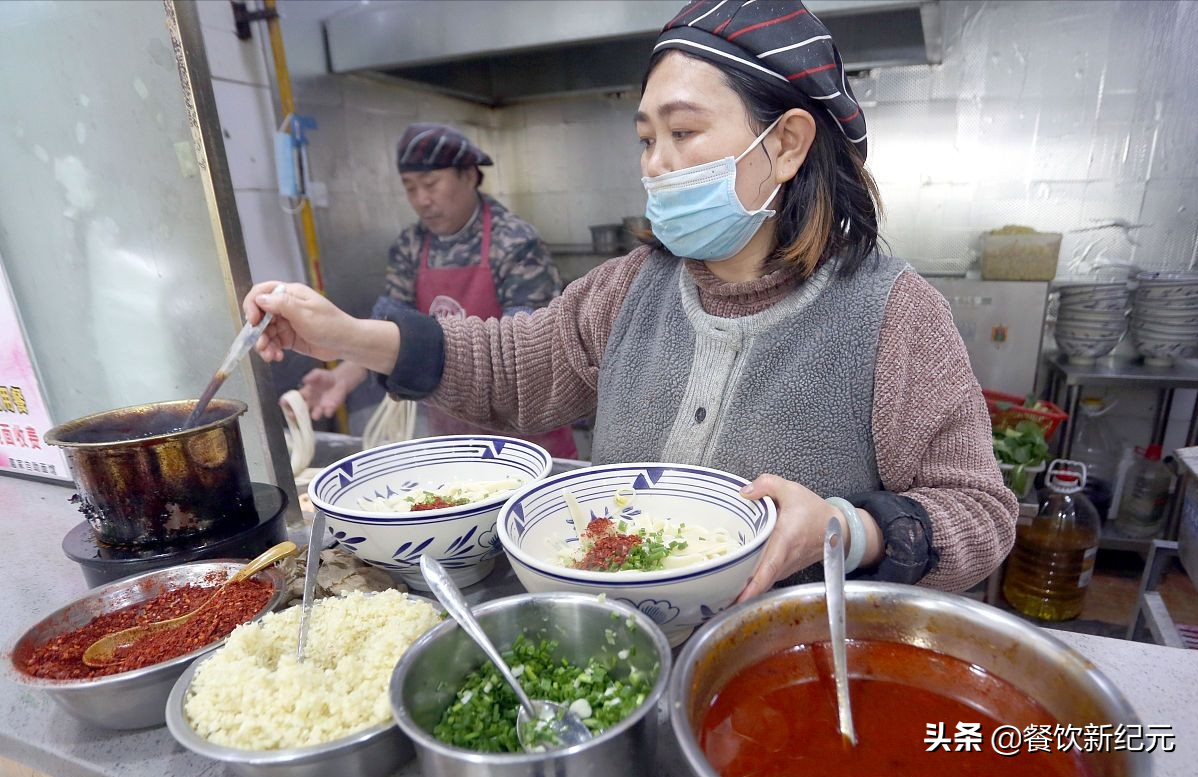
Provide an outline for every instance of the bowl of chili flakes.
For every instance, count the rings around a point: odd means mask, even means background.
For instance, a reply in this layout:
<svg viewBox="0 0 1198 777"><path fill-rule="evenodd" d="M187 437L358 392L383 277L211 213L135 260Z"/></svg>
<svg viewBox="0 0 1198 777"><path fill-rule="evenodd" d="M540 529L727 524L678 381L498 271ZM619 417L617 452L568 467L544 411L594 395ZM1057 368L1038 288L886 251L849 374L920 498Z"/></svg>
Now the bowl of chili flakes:
<svg viewBox="0 0 1198 777"><path fill-rule="evenodd" d="M130 626L182 615L205 603L222 583L246 563L238 560L205 560L143 573L95 588L46 616L25 631L7 651L10 660L0 665L14 682L46 693L69 713L85 722L107 729L136 729L164 725L166 700L176 680L195 659L217 648L237 625L258 619L281 605L287 598L286 579L280 571L272 567L226 589L219 598L184 626L147 637L118 654L118 663L95 669L82 663L82 652L97 639Z"/></svg>

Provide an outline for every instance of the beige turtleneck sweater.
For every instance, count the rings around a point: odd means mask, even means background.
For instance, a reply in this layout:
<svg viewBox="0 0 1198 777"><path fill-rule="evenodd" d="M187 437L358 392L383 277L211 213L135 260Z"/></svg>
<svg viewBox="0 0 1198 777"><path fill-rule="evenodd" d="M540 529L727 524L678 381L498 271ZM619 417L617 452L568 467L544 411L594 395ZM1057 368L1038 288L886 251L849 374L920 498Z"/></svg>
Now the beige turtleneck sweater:
<svg viewBox="0 0 1198 777"><path fill-rule="evenodd" d="M984 578L1002 562L1013 544L1018 502L1004 485L993 452L988 412L963 343L953 323L947 302L920 275L905 271L895 282L886 307L876 358L872 426L879 473L885 490L915 499L930 516L939 563L920 584L947 590L964 590ZM446 355L441 383L429 400L445 411L482 425L524 433L543 432L592 413L596 405L599 369L611 328L629 287L650 251L643 247L626 256L610 260L571 285L545 309L502 319L441 319ZM798 268L787 268L746 283L721 283L702 262L686 261L706 313L731 318L760 313L802 283Z"/></svg>

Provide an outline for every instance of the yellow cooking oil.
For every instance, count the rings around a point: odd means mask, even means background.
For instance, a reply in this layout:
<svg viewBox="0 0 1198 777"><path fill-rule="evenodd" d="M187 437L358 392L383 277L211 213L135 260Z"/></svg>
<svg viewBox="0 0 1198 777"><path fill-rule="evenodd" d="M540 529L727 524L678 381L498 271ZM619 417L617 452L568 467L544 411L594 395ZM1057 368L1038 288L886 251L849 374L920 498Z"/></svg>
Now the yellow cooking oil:
<svg viewBox="0 0 1198 777"><path fill-rule="evenodd" d="M1051 464L1046 477L1046 494L1035 517L1029 520L1021 519L1017 527L1015 544L1008 560L1003 586L1003 595L1013 607L1025 615L1047 621L1059 621L1074 618L1081 613L1087 588L1092 577L1099 539L1099 516L1093 505L1082 492L1085 482L1085 464L1058 459Z"/></svg>

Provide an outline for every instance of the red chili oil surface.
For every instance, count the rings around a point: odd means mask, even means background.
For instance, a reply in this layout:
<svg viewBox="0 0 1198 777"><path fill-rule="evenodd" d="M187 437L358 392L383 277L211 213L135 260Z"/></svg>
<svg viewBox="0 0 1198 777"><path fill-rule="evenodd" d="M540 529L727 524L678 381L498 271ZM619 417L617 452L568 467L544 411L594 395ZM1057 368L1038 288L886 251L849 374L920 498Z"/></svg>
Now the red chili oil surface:
<svg viewBox="0 0 1198 777"><path fill-rule="evenodd" d="M212 601L205 605L224 578L210 575L206 585L189 585L166 591L153 598L97 617L82 627L55 637L33 649L19 665L26 674L49 679L90 679L138 669L172 659L213 643L227 636L237 626L248 621L264 607L272 596L273 588L269 582L255 579L240 581L227 587ZM83 653L91 644L105 636L133 626L178 617L194 610L202 605L204 609L179 627L152 634L114 653L114 662L104 667L90 667L82 662Z"/></svg>
<svg viewBox="0 0 1198 777"><path fill-rule="evenodd" d="M1039 703L1005 681L967 662L906 644L851 640L848 645L851 705L858 744L854 749L840 736L831 652L827 642L797 647L769 657L739 672L718 694L701 721L700 745L709 762L724 777L764 777L892 775L918 775L922 777L1005 777L1016 773L1048 777L1087 777L1091 774L1078 747L1063 753L1053 737L1050 752L1030 752L1025 744L1014 758L998 754L990 739L998 726L1013 726L1023 732L1030 725L1056 728L1056 722ZM957 750L957 723L980 724L979 750ZM949 745L929 751L929 724L941 724Z"/></svg>
<svg viewBox="0 0 1198 777"><path fill-rule="evenodd" d="M634 547L641 544L642 540L639 536L617 532L611 519L605 518L595 518L589 522L580 539L589 547L583 558L574 563L574 569L593 571L611 571L618 570Z"/></svg>

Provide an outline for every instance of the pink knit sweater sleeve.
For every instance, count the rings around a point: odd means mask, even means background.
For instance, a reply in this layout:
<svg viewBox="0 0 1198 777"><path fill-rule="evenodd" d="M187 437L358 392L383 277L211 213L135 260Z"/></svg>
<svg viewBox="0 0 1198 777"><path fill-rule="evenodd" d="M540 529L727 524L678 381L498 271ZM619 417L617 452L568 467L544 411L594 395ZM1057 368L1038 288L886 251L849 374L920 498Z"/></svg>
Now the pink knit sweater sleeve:
<svg viewBox="0 0 1198 777"><path fill-rule="evenodd" d="M953 323L947 301L924 279L909 270L897 279L888 302L877 352L872 424L880 476L886 489L919 501L932 520L933 545L940 555L937 567L920 581L920 585L951 591L965 590L989 575L1003 561L1013 545L1017 512L1017 498L1004 484L992 450L992 439L988 412L962 340Z"/></svg>
<svg viewBox="0 0 1198 777"><path fill-rule="evenodd" d="M651 251L641 247L626 256L610 260L570 285L545 308L498 319L448 318L440 320L444 336L444 368L440 385L428 401L457 418L499 430L525 434L543 433L592 413L596 405L599 367L615 318L634 278Z"/></svg>

